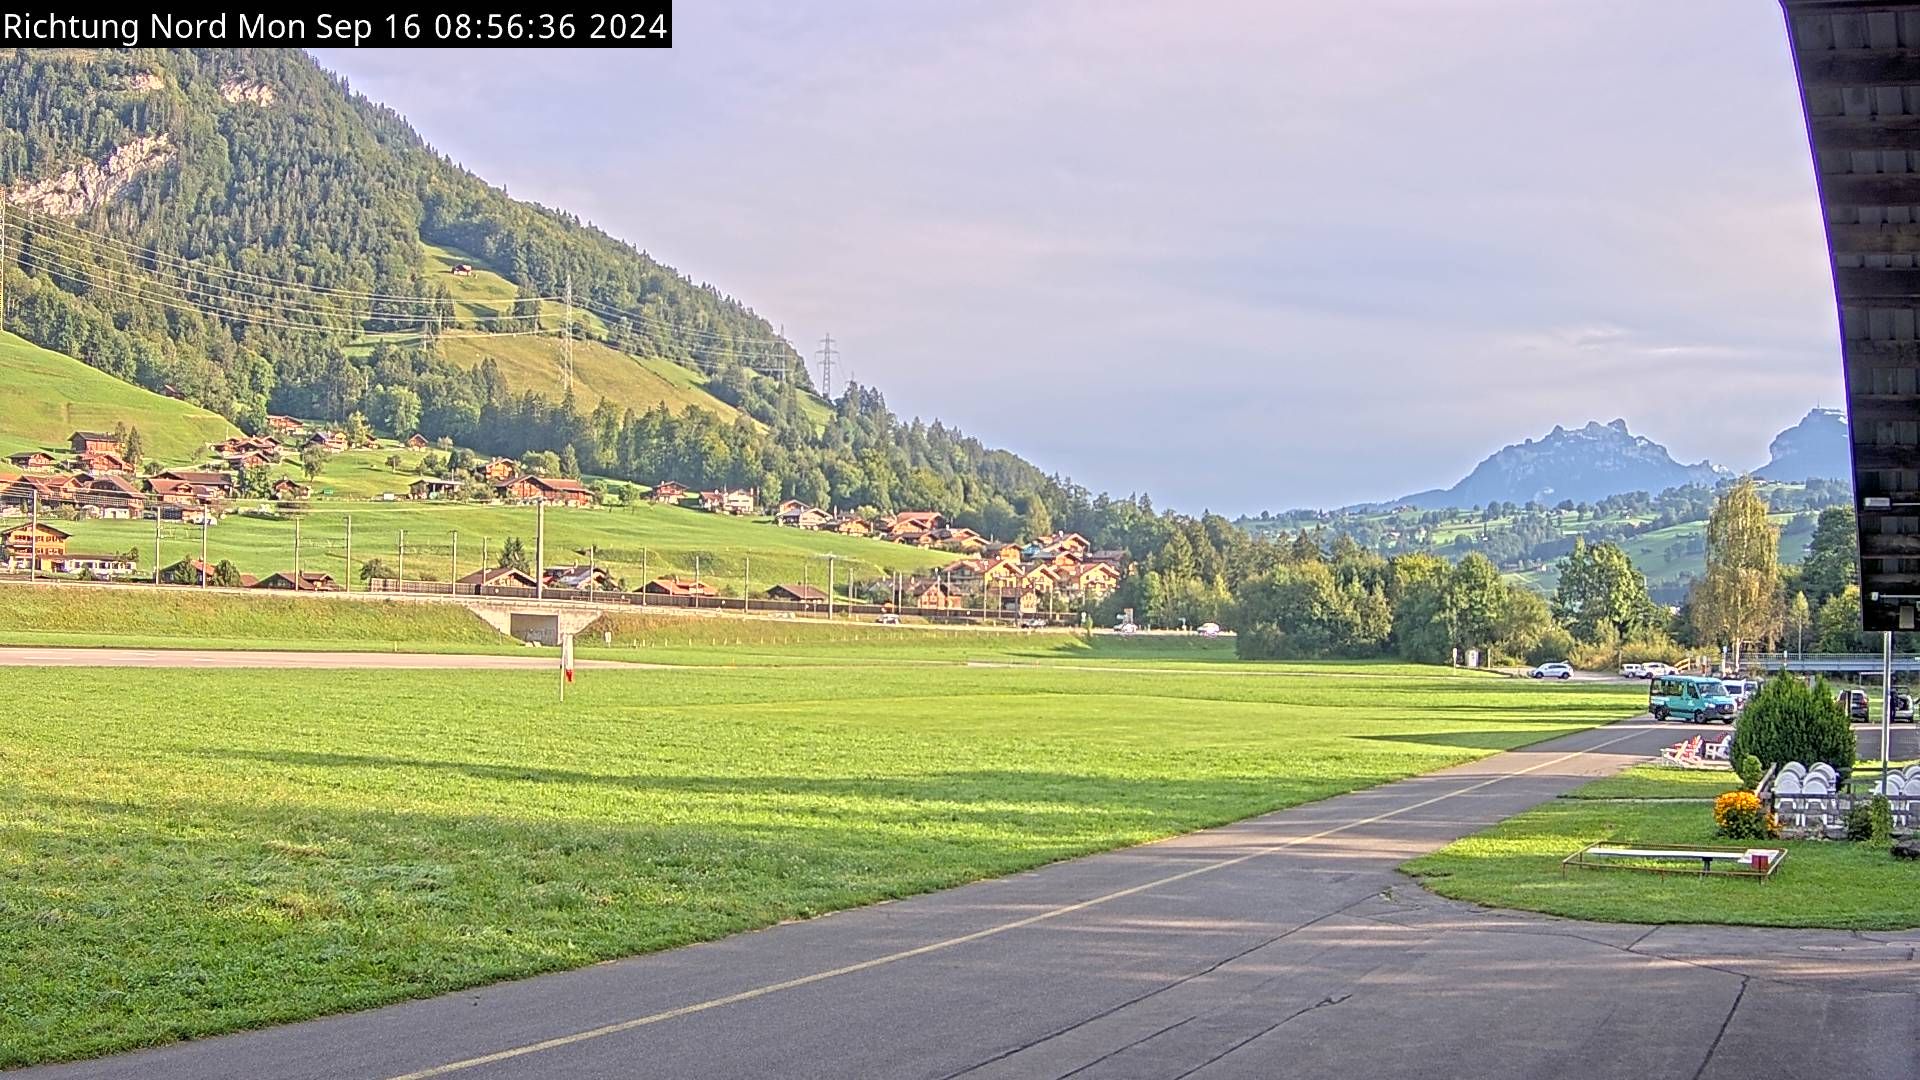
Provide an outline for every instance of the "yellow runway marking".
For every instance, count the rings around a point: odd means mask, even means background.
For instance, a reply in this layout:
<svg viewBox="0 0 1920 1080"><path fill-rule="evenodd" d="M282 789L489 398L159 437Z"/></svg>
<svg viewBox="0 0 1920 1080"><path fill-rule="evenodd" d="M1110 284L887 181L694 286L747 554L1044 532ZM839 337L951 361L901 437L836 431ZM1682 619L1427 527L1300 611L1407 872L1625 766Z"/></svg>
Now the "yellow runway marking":
<svg viewBox="0 0 1920 1080"><path fill-rule="evenodd" d="M1261 849L966 934L831 969L647 1015L396 1076L388 1080L424 1080L579 1043L833 979L985 939L1232 866L1359 827L1373 824L1591 753L1642 734L1642 728L1590 747L1389 811L1269 845Z"/></svg>

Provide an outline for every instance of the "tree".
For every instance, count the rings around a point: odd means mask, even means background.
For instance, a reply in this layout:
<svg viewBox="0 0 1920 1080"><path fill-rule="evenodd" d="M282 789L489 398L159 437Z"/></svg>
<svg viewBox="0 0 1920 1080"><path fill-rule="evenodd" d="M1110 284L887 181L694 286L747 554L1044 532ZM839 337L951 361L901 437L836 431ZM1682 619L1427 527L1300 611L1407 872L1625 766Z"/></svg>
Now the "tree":
<svg viewBox="0 0 1920 1080"><path fill-rule="evenodd" d="M1780 624L1777 593L1779 529L1769 520L1767 503L1761 498L1751 477L1743 477L1714 504L1707 523L1707 563L1705 575L1692 588L1693 617L1707 639L1730 646L1733 665L1739 667L1742 643L1771 639Z"/></svg>
<svg viewBox="0 0 1920 1080"><path fill-rule="evenodd" d="M214 572L211 580L214 585L226 588L237 588L243 584L243 578L235 565L229 560L223 559L214 568Z"/></svg>
<svg viewBox="0 0 1920 1080"><path fill-rule="evenodd" d="M1579 640L1589 643L1599 640L1602 626L1610 626L1617 640L1633 637L1659 624L1660 612L1650 599L1645 578L1622 549L1611 542L1588 546L1582 538L1576 538L1573 550L1561 561L1559 578L1552 602L1552 612Z"/></svg>
<svg viewBox="0 0 1920 1080"><path fill-rule="evenodd" d="M409 387L397 385L382 385L375 389L372 404L375 421L395 438L403 438L419 428L421 416L421 399L418 393Z"/></svg>
<svg viewBox="0 0 1920 1080"><path fill-rule="evenodd" d="M1839 704L1836 694L1823 677L1809 685L1796 676L1783 674L1768 678L1740 713L1730 751L1731 760L1739 761L1752 754L1765 766L1778 766L1794 760L1809 765L1823 760L1844 776L1855 764L1856 742L1845 709Z"/></svg>
<svg viewBox="0 0 1920 1080"><path fill-rule="evenodd" d="M375 579L392 579L396 576L392 570L381 558L375 557L364 561L358 572L359 579L363 582L370 582Z"/></svg>
<svg viewBox="0 0 1920 1080"><path fill-rule="evenodd" d="M517 536L507 538L502 547L496 563L499 567L516 569L523 573L532 574L531 563L523 541Z"/></svg>
<svg viewBox="0 0 1920 1080"><path fill-rule="evenodd" d="M1869 641L1862 627L1861 604L1857 585L1848 585L1820 606L1814 622L1816 650L1822 652L1859 652L1878 647L1878 641Z"/></svg>
<svg viewBox="0 0 1920 1080"><path fill-rule="evenodd" d="M1812 611L1805 591L1797 591L1787 606L1785 624L1787 633L1793 637L1796 652L1804 652L1805 634L1813 626Z"/></svg>
<svg viewBox="0 0 1920 1080"><path fill-rule="evenodd" d="M300 462L303 473L309 481L316 479L326 466L331 456L323 447L316 444L309 444L301 450Z"/></svg>
<svg viewBox="0 0 1920 1080"><path fill-rule="evenodd" d="M1857 537L1855 513L1849 505L1825 508L1819 515L1801 573L1801 583L1810 604L1818 607L1850 585L1858 583Z"/></svg>
<svg viewBox="0 0 1920 1080"><path fill-rule="evenodd" d="M345 423L345 433L350 447L360 447L373 441L373 432L366 418L362 413L355 411L348 416Z"/></svg>
<svg viewBox="0 0 1920 1080"><path fill-rule="evenodd" d="M123 442L123 458L137 469L140 465L146 450L144 440L137 426L129 428Z"/></svg>
<svg viewBox="0 0 1920 1080"><path fill-rule="evenodd" d="M1498 639L1498 628L1506 597L1506 588L1494 563L1476 551L1468 555L1452 568L1443 591L1442 603L1451 627L1452 646L1462 649L1485 649Z"/></svg>

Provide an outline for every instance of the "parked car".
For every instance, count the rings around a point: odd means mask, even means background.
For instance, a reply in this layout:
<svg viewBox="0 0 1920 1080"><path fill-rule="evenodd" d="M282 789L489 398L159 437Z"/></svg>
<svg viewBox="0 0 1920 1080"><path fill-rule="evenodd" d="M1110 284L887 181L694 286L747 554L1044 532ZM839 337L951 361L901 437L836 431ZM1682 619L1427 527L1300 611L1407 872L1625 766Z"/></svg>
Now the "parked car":
<svg viewBox="0 0 1920 1080"><path fill-rule="evenodd" d="M1862 722L1869 720L1869 700L1865 691L1857 688L1838 691L1837 700L1846 711L1851 720Z"/></svg>
<svg viewBox="0 0 1920 1080"><path fill-rule="evenodd" d="M1116 626L1116 632L1125 635L1133 635L1138 629L1137 625L1131 622L1122 622Z"/></svg>
<svg viewBox="0 0 1920 1080"><path fill-rule="evenodd" d="M898 615L888 613L878 616L875 621L878 625L900 625L900 619Z"/></svg>
<svg viewBox="0 0 1920 1080"><path fill-rule="evenodd" d="M1022 618L1017 624L1020 628L1027 629L1038 629L1045 628L1048 624L1046 619L1038 617Z"/></svg>
<svg viewBox="0 0 1920 1080"><path fill-rule="evenodd" d="M1725 684L1717 678L1683 675L1667 675L1650 681L1648 711L1657 722L1672 719L1696 723L1719 722L1730 725L1735 719L1736 705Z"/></svg>
<svg viewBox="0 0 1920 1080"><path fill-rule="evenodd" d="M1197 628L1197 632L1201 635L1210 638L1219 636L1221 629L1217 623L1211 622L1207 622L1202 624Z"/></svg>
<svg viewBox="0 0 1920 1080"><path fill-rule="evenodd" d="M1571 679L1573 671L1567 662L1548 662L1540 665L1529 672L1529 677L1536 679L1554 678L1564 680Z"/></svg>
<svg viewBox="0 0 1920 1080"><path fill-rule="evenodd" d="M1622 665L1620 672L1621 677L1638 679L1646 677L1644 665L1636 662L1629 662Z"/></svg>
<svg viewBox="0 0 1920 1080"><path fill-rule="evenodd" d="M1736 710L1743 708L1757 690L1758 685L1755 681L1724 677L1721 681L1726 688L1729 696L1735 700Z"/></svg>
<svg viewBox="0 0 1920 1080"><path fill-rule="evenodd" d="M1892 696L1891 703L1890 720L1894 722L1913 722L1915 718L1913 700L1910 695L1896 692Z"/></svg>
<svg viewBox="0 0 1920 1080"><path fill-rule="evenodd" d="M1659 678L1674 674L1675 670L1671 665L1657 661L1642 663L1642 677L1651 678Z"/></svg>

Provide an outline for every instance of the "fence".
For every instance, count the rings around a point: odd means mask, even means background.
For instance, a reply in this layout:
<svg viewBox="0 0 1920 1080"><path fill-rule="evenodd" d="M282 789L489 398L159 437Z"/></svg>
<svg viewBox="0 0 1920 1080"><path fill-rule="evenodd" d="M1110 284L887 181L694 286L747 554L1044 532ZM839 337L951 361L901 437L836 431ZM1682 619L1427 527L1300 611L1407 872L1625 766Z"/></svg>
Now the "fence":
<svg viewBox="0 0 1920 1080"><path fill-rule="evenodd" d="M826 618L829 611L828 603L761 598L682 596L616 590L487 586L455 582L419 581L375 577L367 582L369 592L417 595L447 595L516 600L533 599L586 602L642 608L655 607L755 613L785 613L800 617ZM833 616L859 617L909 614L933 623L960 624L1029 622L1051 627L1078 627L1083 623L1080 613L978 609L940 609L835 600L831 606Z"/></svg>

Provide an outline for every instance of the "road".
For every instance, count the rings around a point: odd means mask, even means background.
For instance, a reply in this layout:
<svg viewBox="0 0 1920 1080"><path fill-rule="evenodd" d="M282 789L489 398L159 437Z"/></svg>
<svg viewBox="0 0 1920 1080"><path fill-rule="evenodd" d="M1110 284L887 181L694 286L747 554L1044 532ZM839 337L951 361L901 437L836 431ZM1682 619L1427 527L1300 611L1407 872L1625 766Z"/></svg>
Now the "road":
<svg viewBox="0 0 1920 1080"><path fill-rule="evenodd" d="M0 666L82 666L234 669L241 668L387 669L558 670L558 653L552 650L526 654L496 654L270 651L0 646ZM620 661L578 659L575 668L649 669L667 666Z"/></svg>
<svg viewBox="0 0 1920 1080"><path fill-rule="evenodd" d="M643 957L339 1017L17 1075L35 1080L380 1080L657 1077L1171 1077L1376 1076L1753 1080L1757 1077L1829 1075L1860 1079L1920 1076L1920 935L1601 925L1478 910L1431 896L1394 871L1397 864L1648 755L1674 739L1675 727L1631 722L1163 842L1049 866L1024 874Z"/></svg>

